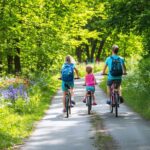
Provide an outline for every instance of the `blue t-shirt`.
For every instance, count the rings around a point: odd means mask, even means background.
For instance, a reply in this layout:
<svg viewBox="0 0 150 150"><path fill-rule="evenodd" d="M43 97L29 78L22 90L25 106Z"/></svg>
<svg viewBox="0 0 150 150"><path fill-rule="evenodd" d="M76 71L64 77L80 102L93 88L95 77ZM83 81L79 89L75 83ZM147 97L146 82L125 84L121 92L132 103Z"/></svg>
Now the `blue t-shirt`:
<svg viewBox="0 0 150 150"><path fill-rule="evenodd" d="M62 66L62 70L63 68L66 64L69 65L67 64L71 65L73 68L74 69L75 68L75 64L71 63L70 64L68 63L64 63Z"/></svg>
<svg viewBox="0 0 150 150"><path fill-rule="evenodd" d="M122 79L122 76L114 76L116 77L112 76L111 77L110 71L112 62L112 58L110 57L113 57L115 59L120 58L121 60L121 64L124 64L124 59L120 57L117 55L113 55L109 57L107 57L107 58L105 62L105 63L108 67L108 80Z"/></svg>

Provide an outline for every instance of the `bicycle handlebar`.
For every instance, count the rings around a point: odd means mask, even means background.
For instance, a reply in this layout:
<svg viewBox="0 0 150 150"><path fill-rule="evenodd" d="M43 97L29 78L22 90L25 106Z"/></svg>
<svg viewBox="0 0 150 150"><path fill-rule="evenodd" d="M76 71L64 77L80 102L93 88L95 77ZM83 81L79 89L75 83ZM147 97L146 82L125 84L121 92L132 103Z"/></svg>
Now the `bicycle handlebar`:
<svg viewBox="0 0 150 150"><path fill-rule="evenodd" d="M106 73L104 74L99 74L102 75L109 75ZM123 73L122 75L127 75L127 73Z"/></svg>
<svg viewBox="0 0 150 150"><path fill-rule="evenodd" d="M77 80L75 79L80 79L80 77L76 77L73 79ZM62 80L62 78L60 77L57 79Z"/></svg>

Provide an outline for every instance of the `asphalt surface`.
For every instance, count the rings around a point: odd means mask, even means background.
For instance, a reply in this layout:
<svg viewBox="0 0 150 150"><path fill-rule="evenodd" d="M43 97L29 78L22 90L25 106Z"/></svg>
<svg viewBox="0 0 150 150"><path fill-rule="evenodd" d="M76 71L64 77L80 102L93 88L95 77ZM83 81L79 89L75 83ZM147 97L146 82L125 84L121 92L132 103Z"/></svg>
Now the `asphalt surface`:
<svg viewBox="0 0 150 150"><path fill-rule="evenodd" d="M85 87L82 86L83 82L83 78L75 81L75 96L76 106L72 110L72 115L68 118L64 118L64 114L62 112L62 93L60 89L53 99L52 104L42 120L38 122L35 129L30 137L26 140L24 145L19 149L24 150L98 150L94 146L94 142L93 138L94 134L90 121L90 117L87 113L87 108L84 103L81 103L85 93ZM96 91L95 93L98 105L93 107L93 111L100 115L103 121L104 127L106 132L112 136L116 142L119 150L150 150L150 122L144 120L130 109L122 103L119 109L119 117L116 119L115 115L109 112L109 107L106 103L107 97L105 93L96 85ZM96 77L98 82L100 82L102 77L97 74Z"/></svg>

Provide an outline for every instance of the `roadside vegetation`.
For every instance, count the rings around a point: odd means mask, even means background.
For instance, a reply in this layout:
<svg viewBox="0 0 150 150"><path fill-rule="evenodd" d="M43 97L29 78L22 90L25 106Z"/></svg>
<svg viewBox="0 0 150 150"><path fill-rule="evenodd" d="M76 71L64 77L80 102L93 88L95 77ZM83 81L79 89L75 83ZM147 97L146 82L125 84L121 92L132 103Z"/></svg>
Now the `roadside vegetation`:
<svg viewBox="0 0 150 150"><path fill-rule="evenodd" d="M10 77L9 79L5 79L0 83L7 83L3 89L5 88L5 93L4 92L2 93L6 95L2 95L1 99L3 99L3 101L1 101L0 114L0 149L11 148L17 144L21 144L22 143L24 138L28 136L34 127L34 123L42 117L46 109L48 109L50 102L51 98L54 94L59 86L58 82L57 81L57 76L47 76L43 74L43 76L37 76L31 79L28 79L28 82L21 78L19 79L14 78ZM21 97L21 92L27 96L25 97ZM20 87L24 87L24 91L20 88ZM12 89L9 88L12 87ZM19 82L17 81L20 80ZM18 93L17 91L18 88Z"/></svg>
<svg viewBox="0 0 150 150"><path fill-rule="evenodd" d="M29 135L33 128L34 122L40 119L49 105L52 97L60 86L60 80L58 83L58 78L60 74L61 65L63 64L65 56L69 54L76 60L82 78L85 74L85 63L89 63L93 65L95 73L101 69L101 65L105 58L111 54L111 48L114 43L120 47L119 54L127 59L128 68L128 74L124 80L123 86L126 103L142 114L145 118L150 119L149 89L150 85L150 40L149 36L150 32L149 28L150 24L149 19L150 15L149 2L145 0L138 1L134 0L130 1L126 0L123 1L119 0L95 0L97 1L89 0L59 0L55 1L39 0L18 1L6 0L0 1L0 17L1 21L0 30L0 149L5 149L12 148L15 144L19 144L23 139Z"/></svg>

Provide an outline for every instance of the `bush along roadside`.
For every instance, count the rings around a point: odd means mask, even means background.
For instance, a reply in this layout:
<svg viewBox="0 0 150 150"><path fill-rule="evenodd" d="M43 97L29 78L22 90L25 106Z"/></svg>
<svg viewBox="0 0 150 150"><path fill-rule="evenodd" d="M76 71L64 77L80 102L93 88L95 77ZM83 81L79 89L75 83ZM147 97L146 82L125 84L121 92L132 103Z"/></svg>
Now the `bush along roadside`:
<svg viewBox="0 0 150 150"><path fill-rule="evenodd" d="M57 80L58 76L57 75L53 76L43 74L37 75L37 73L35 77L33 74L30 80L30 78L24 79L20 77L15 78L1 79L0 84L0 138L0 149L8 149L13 147L17 144L21 144L22 143L24 138L28 136L31 132L34 126L34 122L40 119L44 114L45 110L49 108L50 101L52 97L57 90L60 85L58 81Z"/></svg>
<svg viewBox="0 0 150 150"><path fill-rule="evenodd" d="M150 84L150 60L148 57L147 59L143 59L143 60L139 62L138 67L133 71L130 73L129 71L129 75L124 79L123 84L123 94L125 98L126 104L133 108L133 110L137 112L143 117L148 120L150 120L150 94L149 90Z"/></svg>

